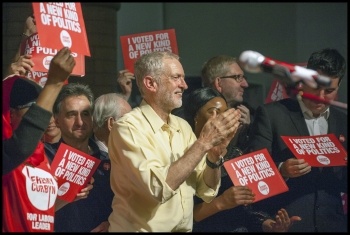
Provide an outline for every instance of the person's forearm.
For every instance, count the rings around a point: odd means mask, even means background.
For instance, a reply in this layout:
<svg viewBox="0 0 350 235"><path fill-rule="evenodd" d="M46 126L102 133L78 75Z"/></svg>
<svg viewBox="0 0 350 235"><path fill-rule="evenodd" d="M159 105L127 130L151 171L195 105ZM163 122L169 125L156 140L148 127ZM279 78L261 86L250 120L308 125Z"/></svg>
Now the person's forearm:
<svg viewBox="0 0 350 235"><path fill-rule="evenodd" d="M206 218L211 216L221 211L222 211L220 201L220 196L219 196L215 198L209 203L203 202L195 205L194 208L193 212L194 216L194 220L195 222L199 222Z"/></svg>
<svg viewBox="0 0 350 235"><path fill-rule="evenodd" d="M209 187L215 190L217 187L220 181L221 175L221 167L220 167L213 169L208 166L206 166L206 168L204 171L204 181L208 187Z"/></svg>
<svg viewBox="0 0 350 235"><path fill-rule="evenodd" d="M40 108L35 104L33 104L26 113L23 117L21 122L18 127L14 132L11 138L3 141L3 175L9 172L14 169L20 164L24 161L33 153L46 129L50 121L52 114L49 112ZM16 156L16 158L13 157Z"/></svg>
<svg viewBox="0 0 350 235"><path fill-rule="evenodd" d="M46 110L52 112L53 106L56 99L64 84L64 82L60 82L60 83L49 84L47 82L39 95L39 96L36 102L38 104L37 105Z"/></svg>
<svg viewBox="0 0 350 235"><path fill-rule="evenodd" d="M173 190L176 190L189 176L201 160L209 148L204 144L197 140L194 143L182 157L176 161L172 163L170 167L167 175L166 182Z"/></svg>

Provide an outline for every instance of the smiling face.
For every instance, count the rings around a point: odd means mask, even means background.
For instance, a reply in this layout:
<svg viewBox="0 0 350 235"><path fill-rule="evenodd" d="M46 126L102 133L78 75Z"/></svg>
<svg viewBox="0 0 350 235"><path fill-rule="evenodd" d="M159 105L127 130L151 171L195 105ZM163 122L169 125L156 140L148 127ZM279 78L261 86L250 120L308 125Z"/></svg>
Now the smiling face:
<svg viewBox="0 0 350 235"><path fill-rule="evenodd" d="M197 137L205 124L209 118L216 114L216 115L226 111L228 108L225 100L221 97L214 97L214 98L210 100L201 107L198 111L195 117L195 133Z"/></svg>
<svg viewBox="0 0 350 235"><path fill-rule="evenodd" d="M46 142L50 143L54 143L58 142L61 137L61 132L59 128L57 127L54 119L52 115L49 125L47 128L44 134L43 141Z"/></svg>
<svg viewBox="0 0 350 235"><path fill-rule="evenodd" d="M163 75L161 75L159 89L157 93L157 97L163 109L170 113L173 109L178 108L182 106L182 97L183 93L188 87L185 81L185 77L183 68L181 64L178 60L174 59L166 58L168 59L164 59L164 67L165 71Z"/></svg>

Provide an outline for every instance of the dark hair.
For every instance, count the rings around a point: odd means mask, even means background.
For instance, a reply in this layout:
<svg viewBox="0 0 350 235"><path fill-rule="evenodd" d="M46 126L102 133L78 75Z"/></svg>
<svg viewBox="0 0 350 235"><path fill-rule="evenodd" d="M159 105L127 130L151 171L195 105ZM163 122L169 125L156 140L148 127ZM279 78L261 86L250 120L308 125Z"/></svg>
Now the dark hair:
<svg viewBox="0 0 350 235"><path fill-rule="evenodd" d="M309 59L307 64L307 68L312 69L316 71L319 70L327 76L332 77L339 77L339 85L345 74L346 66L345 58L335 49L327 48L312 53Z"/></svg>
<svg viewBox="0 0 350 235"><path fill-rule="evenodd" d="M56 115L60 112L62 101L68 97L77 96L86 96L90 103L91 112L93 111L94 103L94 95L92 91L89 86L85 84L75 83L69 83L66 85L64 85L59 94L54 104L53 109L53 114Z"/></svg>
<svg viewBox="0 0 350 235"><path fill-rule="evenodd" d="M200 108L204 106L207 102L216 97L220 97L224 99L226 103L226 100L222 94L216 90L212 88L208 87L203 87L205 88L199 88L189 93L185 100L184 104L183 102L184 114L185 120L189 123L193 130L194 130L194 119L196 115Z"/></svg>

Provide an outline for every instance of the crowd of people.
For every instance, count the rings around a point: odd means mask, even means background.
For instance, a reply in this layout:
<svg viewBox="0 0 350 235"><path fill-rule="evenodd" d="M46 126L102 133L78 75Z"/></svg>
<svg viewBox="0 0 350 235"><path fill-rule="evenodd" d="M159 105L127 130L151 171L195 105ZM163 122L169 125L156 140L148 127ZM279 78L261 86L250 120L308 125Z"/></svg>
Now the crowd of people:
<svg viewBox="0 0 350 235"><path fill-rule="evenodd" d="M134 64L134 74L127 70L118 71L116 93L103 94L96 100L90 86L80 83L66 83L76 63L68 47L63 47L51 60L46 84L42 87L25 75L34 66L30 56L17 53L3 82L3 173L2 177L3 205L2 232L347 232L347 215L343 210L341 193L347 193L347 166L312 167L303 159L297 159L282 140L280 136L312 136L332 133L343 138L342 145L347 151L347 114L329 104L335 99L346 70L346 60L336 49L322 49L311 54L306 67L332 79L330 86L313 88L301 83L295 84L302 92L309 93L327 102L319 102L297 96L261 105L254 111L243 99L244 90L249 87L247 78L235 57L224 55L214 56L204 63L201 71L202 87L195 89L185 97L183 95L188 86L185 80L185 72L178 55L170 52L152 52L141 56ZM250 186L234 185L223 166L224 162L263 148L267 149L290 191L257 202ZM101 160L91 179L76 196L74 201L68 203L58 197L58 183L50 168L61 143ZM23 33L28 36L36 32L34 17L28 17ZM40 186L52 190L35 190ZM132 94L136 88L138 93L136 99ZM182 109L177 115L172 112L177 109Z"/></svg>

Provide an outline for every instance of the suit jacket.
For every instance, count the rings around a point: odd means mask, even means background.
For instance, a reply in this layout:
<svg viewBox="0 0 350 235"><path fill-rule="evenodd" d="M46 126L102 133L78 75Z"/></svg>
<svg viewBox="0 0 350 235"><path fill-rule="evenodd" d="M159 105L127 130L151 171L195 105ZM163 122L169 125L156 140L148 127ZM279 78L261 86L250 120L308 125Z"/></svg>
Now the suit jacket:
<svg viewBox="0 0 350 235"><path fill-rule="evenodd" d="M301 217L302 221L296 222L290 229L291 232L343 232L347 231L347 218L343 212L340 192L347 192L347 167L325 167L321 169L313 166L311 172L302 176L288 179L286 182L289 188L289 191L254 204L255 209L264 210L273 215L279 208L285 208L290 216L297 215ZM255 118L251 130L249 147L250 151L254 151L267 148L277 166L288 159L295 157L287 147L280 136L308 136L310 135L300 107L297 100L290 98L262 105L256 110ZM339 109L331 106L328 121L328 133L334 133L337 137L344 136L346 140L341 143L347 150L347 114Z"/></svg>

